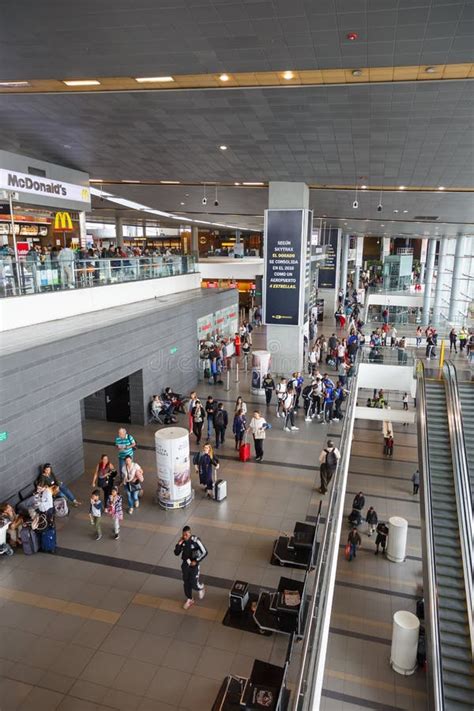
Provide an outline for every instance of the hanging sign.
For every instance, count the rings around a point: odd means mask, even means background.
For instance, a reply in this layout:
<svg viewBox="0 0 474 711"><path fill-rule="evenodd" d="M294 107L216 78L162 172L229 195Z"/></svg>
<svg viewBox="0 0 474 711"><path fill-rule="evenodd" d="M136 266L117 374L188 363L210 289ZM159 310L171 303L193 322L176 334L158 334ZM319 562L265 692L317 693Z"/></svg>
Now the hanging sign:
<svg viewBox="0 0 474 711"><path fill-rule="evenodd" d="M22 193L61 200L84 203L84 207L90 207L91 200L89 188L82 185L67 183L62 181L41 177L34 176L6 169L0 169L0 189L5 189L11 191L18 191Z"/></svg>

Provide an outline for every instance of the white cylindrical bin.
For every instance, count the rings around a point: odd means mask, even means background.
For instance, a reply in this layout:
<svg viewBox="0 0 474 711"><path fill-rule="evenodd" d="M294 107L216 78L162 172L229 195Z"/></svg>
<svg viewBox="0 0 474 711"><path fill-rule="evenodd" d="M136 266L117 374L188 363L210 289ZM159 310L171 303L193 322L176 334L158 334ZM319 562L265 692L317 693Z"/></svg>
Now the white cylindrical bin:
<svg viewBox="0 0 474 711"><path fill-rule="evenodd" d="M420 621L413 613L406 611L398 611L394 613L393 620L392 639L390 663L394 671L403 675L409 675L413 674L417 666L417 652L419 633Z"/></svg>
<svg viewBox="0 0 474 711"><path fill-rule="evenodd" d="M395 516L389 519L388 524L389 529L387 551L387 559L393 562L404 562L406 555L406 549L408 522L403 518Z"/></svg>
<svg viewBox="0 0 474 711"><path fill-rule="evenodd" d="M270 365L271 355L269 351L257 350L252 353L252 377L250 389L251 393L255 395L264 395L265 392L262 386L263 380L270 369Z"/></svg>
<svg viewBox="0 0 474 711"><path fill-rule="evenodd" d="M189 444L189 434L187 430L181 427L166 427L155 432L155 444L158 482L157 495L158 504L166 509L176 509L186 507L193 499L194 494L191 484L191 474Z"/></svg>

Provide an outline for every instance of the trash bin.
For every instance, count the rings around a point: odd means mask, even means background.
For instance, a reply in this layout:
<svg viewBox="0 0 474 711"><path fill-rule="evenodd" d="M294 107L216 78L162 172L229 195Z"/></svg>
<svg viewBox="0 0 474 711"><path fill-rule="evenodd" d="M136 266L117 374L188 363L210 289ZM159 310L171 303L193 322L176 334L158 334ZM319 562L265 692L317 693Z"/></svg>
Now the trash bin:
<svg viewBox="0 0 474 711"><path fill-rule="evenodd" d="M406 676L413 674L417 666L417 655L420 621L413 613L406 611L396 611L393 616L392 640L390 662L392 669L398 673Z"/></svg>

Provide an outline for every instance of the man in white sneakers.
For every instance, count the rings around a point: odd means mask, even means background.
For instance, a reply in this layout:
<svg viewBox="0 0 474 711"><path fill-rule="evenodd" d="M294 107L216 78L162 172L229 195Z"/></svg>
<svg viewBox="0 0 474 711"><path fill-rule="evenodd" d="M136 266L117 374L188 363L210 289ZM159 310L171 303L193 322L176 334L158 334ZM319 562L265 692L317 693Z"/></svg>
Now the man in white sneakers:
<svg viewBox="0 0 474 711"><path fill-rule="evenodd" d="M295 431L299 429L299 428L295 426L295 411L296 395L292 386L288 386L287 391L283 400L284 426L284 431Z"/></svg>
<svg viewBox="0 0 474 711"><path fill-rule="evenodd" d="M183 608L187 610L194 604L193 595L193 590L197 591L199 599L203 599L205 594L205 589L204 584L200 582L199 578L200 572L200 562L209 554L199 537L192 535L190 526L185 526L182 531L182 535L175 547L174 552L176 556L181 555L182 562L181 566L185 596L186 598Z"/></svg>

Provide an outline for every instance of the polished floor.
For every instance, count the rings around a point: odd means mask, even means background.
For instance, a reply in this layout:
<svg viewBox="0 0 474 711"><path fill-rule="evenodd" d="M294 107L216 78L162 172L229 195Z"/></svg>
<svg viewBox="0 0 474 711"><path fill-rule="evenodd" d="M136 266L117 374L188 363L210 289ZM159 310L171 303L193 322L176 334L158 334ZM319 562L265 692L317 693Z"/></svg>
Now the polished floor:
<svg viewBox="0 0 474 711"><path fill-rule="evenodd" d="M147 475L141 508L124 519L120 540L113 540L110 520L104 522L104 539L96 542L86 514L93 469L102 452L114 457L115 424L93 421L84 422L85 472L71 487L84 504L58 523L58 553L54 556L40 554L28 558L21 553L0 561L0 711L104 711L109 708L130 711L208 711L223 679L228 672L247 676L255 658L283 663L287 640L284 636L262 637L222 626L233 579L247 580L255 590L276 588L282 570L269 565L272 542L280 531L291 531L296 520L311 520L319 506L317 459L329 433L339 443L341 424L326 426L296 418L299 431L285 432L271 407L267 416L273 427L266 440L264 462L240 464L230 434L222 450L220 475L228 480L228 498L221 503L205 500L197 487L194 501L185 511L165 512L153 502L156 486L154 443L155 426L129 426L138 443L137 459ZM383 457L380 424L358 420L355 428L347 496L348 513L354 493L363 489L367 505L374 505L381 520L395 514L406 517L409 525L407 560L402 564L389 563L383 556L374 556L374 539L367 537L363 523L363 545L355 561L348 563L342 555L348 528L343 528L321 709L334 711L366 709L423 711L426 707L424 672L405 678L392 672L389 662L392 614L399 609L415 610L415 595L421 586L420 522L418 497L412 496L410 479L417 460L415 426L395 426L396 448L392 461ZM172 552L183 524L189 523L210 550L201 570L208 589L205 599L188 611L182 610L183 594L178 560ZM249 374L241 373L240 384L232 382L230 393L219 386L214 389L231 412L237 393L242 393L251 409L258 400L248 392ZM216 386L200 385L199 392L203 398ZM284 571L298 578L299 571Z"/></svg>

